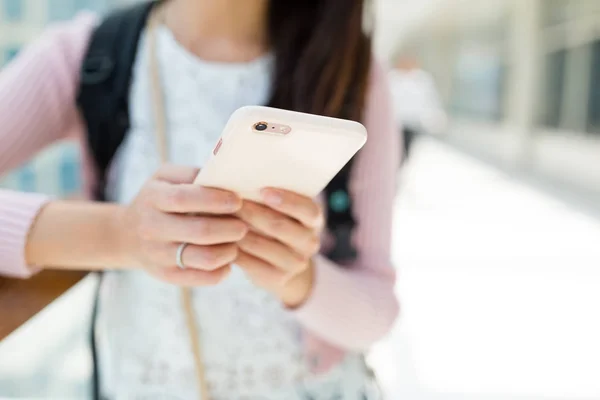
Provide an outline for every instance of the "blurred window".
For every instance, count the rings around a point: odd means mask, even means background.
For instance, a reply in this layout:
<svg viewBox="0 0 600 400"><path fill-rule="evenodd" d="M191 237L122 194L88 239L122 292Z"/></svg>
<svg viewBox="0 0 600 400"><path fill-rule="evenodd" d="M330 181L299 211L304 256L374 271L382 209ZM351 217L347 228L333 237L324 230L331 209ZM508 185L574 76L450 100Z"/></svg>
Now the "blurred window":
<svg viewBox="0 0 600 400"><path fill-rule="evenodd" d="M488 120L500 120L503 116L503 90L506 68L502 61L500 53L493 46L482 43L470 43L462 46L459 52L458 60L454 74L451 104L451 110L454 114L462 116Z"/></svg>
<svg viewBox="0 0 600 400"><path fill-rule="evenodd" d="M34 164L30 163L20 168L16 174L17 182L17 189L22 191L29 192L36 192L37 186L37 176Z"/></svg>
<svg viewBox="0 0 600 400"><path fill-rule="evenodd" d="M71 18L75 13L75 0L48 0L48 19L51 21L56 21L65 20Z"/></svg>
<svg viewBox="0 0 600 400"><path fill-rule="evenodd" d="M588 122L589 128L592 133L600 134L600 61L600 40L597 40L593 45L593 51L591 85L589 105Z"/></svg>
<svg viewBox="0 0 600 400"><path fill-rule="evenodd" d="M577 5L571 0L543 0L542 3L543 21L544 25L556 25L567 21L573 17L573 10L577 8L572 6ZM581 0L574 0L577 2Z"/></svg>
<svg viewBox="0 0 600 400"><path fill-rule="evenodd" d="M74 10L78 11L81 10L88 10L97 12L101 12L105 10L107 6L108 0L75 0L74 6Z"/></svg>
<svg viewBox="0 0 600 400"><path fill-rule="evenodd" d="M600 1L596 0L583 0L585 1L580 1L582 2L581 6L577 7L579 15L586 16L592 14L600 14Z"/></svg>
<svg viewBox="0 0 600 400"><path fill-rule="evenodd" d="M77 146L66 146L62 149L62 153L59 162L58 170L59 180L59 188L61 195L66 196L77 193L81 186L80 164L78 148Z"/></svg>
<svg viewBox="0 0 600 400"><path fill-rule="evenodd" d="M554 128L558 128L560 124L561 112L564 91L565 71L567 50L560 50L546 55L546 70L543 90L541 123L545 126Z"/></svg>
<svg viewBox="0 0 600 400"><path fill-rule="evenodd" d="M89 9L92 2L94 1L86 0L74 0L74 9L78 10L83 9Z"/></svg>
<svg viewBox="0 0 600 400"><path fill-rule="evenodd" d="M19 51L19 47L17 46L9 46L11 47L7 47L4 51L4 63L8 63L10 61L17 55Z"/></svg>
<svg viewBox="0 0 600 400"><path fill-rule="evenodd" d="M5 20L10 21L20 21L23 17L24 9L22 0L2 0L3 4L3 12Z"/></svg>
<svg viewBox="0 0 600 400"><path fill-rule="evenodd" d="M123 3L123 1L95 0L49 0L49 12L48 17L50 21L56 21L65 20L71 18L80 11L85 10L102 13L108 10L111 6Z"/></svg>

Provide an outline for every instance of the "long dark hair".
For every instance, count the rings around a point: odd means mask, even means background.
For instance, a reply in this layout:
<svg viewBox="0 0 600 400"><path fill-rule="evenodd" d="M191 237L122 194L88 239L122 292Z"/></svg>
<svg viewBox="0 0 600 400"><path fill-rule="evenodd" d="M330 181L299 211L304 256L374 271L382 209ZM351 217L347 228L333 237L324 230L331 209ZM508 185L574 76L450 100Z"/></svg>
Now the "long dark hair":
<svg viewBox="0 0 600 400"><path fill-rule="evenodd" d="M371 58L371 40L369 35L363 31L363 22L364 0L271 0L268 21L270 42L276 58L272 97L269 106L359 121L362 119Z"/></svg>

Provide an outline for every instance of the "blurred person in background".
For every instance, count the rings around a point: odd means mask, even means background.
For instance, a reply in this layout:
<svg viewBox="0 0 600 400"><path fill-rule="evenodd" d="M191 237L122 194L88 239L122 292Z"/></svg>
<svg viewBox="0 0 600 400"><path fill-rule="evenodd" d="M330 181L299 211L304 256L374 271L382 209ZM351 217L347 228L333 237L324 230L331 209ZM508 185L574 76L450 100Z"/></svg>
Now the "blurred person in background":
<svg viewBox="0 0 600 400"><path fill-rule="evenodd" d="M42 195L0 190L0 274L28 278L42 268L106 270L100 289L96 330L96 396L109 399L158 398L187 399L235 399L244 397L287 400L312 398L379 399L362 354L389 331L398 312L390 254L391 226L399 148L386 73L372 57L369 38L363 31L363 0L171 0L153 4L136 50L133 55L127 133L104 177L98 174L99 161L91 156L88 130L77 105L83 63L91 36L101 20L87 13L55 26L0 73L0 174L12 169L59 140L74 139L81 143L87 200L75 202L51 199ZM231 113L243 105L265 105L363 121L369 132L369 140L352 165L350 202L356 223L353 234L357 257L344 266L325 257L319 245L325 218L319 201L276 189L264 190L264 204L243 202L233 193L192 185ZM162 112L169 160L176 164L163 166L155 137ZM190 308L182 311L180 286L193 287ZM101 113L115 104L97 103L94 110ZM190 328L188 313L197 321L197 330ZM152 90L159 86L163 107Z"/></svg>
<svg viewBox="0 0 600 400"><path fill-rule="evenodd" d="M393 106L402 139L404 161L408 158L415 139L420 134L424 133L437 135L443 133L447 126L447 117L433 79L431 75L419 67L418 61L414 58L407 55L399 57L394 68L390 72L390 82L393 99Z"/></svg>

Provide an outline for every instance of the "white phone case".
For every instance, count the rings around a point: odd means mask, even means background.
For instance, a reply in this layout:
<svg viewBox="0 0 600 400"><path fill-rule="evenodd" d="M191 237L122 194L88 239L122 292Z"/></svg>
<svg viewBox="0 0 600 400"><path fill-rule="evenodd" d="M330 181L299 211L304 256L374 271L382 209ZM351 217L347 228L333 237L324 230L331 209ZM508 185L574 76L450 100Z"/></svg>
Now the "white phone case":
<svg viewBox="0 0 600 400"><path fill-rule="evenodd" d="M213 150L213 154L196 178L195 183L210 187L221 188L235 192L244 198L260 202L260 190L265 187L286 189L310 197L316 197L366 142L367 134L365 127L357 122L259 106L247 106L239 109L232 114L219 141ZM262 122L268 127L263 131L257 131L256 126Z"/></svg>

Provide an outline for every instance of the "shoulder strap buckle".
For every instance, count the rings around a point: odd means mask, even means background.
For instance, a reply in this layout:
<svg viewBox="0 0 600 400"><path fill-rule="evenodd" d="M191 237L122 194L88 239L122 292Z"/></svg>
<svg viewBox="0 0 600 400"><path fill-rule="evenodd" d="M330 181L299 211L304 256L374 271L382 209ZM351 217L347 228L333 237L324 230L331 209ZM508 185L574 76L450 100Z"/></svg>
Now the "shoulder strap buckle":
<svg viewBox="0 0 600 400"><path fill-rule="evenodd" d="M107 80L112 74L115 64L109 53L98 52L93 54L89 54L84 61L81 68L81 84L88 85L94 85L99 84Z"/></svg>

